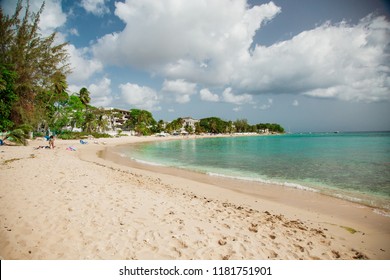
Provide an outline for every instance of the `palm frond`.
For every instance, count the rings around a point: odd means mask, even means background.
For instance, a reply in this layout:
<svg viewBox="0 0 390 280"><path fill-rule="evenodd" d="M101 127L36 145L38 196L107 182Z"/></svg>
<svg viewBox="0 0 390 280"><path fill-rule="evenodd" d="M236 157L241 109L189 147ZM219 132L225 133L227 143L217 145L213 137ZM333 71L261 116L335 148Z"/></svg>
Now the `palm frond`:
<svg viewBox="0 0 390 280"><path fill-rule="evenodd" d="M25 132L21 129L16 129L9 132L8 133L4 140L7 139L17 144L23 145L27 145L27 142L26 137L27 139Z"/></svg>

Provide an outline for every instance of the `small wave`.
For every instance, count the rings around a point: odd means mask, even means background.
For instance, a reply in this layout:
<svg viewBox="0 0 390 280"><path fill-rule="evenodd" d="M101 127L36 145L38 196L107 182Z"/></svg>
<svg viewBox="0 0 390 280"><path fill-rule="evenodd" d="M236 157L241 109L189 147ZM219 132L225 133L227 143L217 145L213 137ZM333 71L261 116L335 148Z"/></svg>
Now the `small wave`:
<svg viewBox="0 0 390 280"><path fill-rule="evenodd" d="M360 203L364 202L363 199L358 198L356 197L352 197L347 195L336 193L335 193L332 195L343 200L347 200L348 201Z"/></svg>
<svg viewBox="0 0 390 280"><path fill-rule="evenodd" d="M374 199L371 197L367 196L367 195L362 198L361 198L354 196L344 194L336 193L326 193L329 195L343 200L357 203L363 206L373 207L375 213L383 216L390 217L390 208L389 204L381 199ZM382 210L382 209L386 209L387 210ZM359 196L359 194L356 195Z"/></svg>
<svg viewBox="0 0 390 280"><path fill-rule="evenodd" d="M153 162L142 160L131 157L130 158L130 159L138 163L143 164L149 165L152 166L165 166L165 165Z"/></svg>
<svg viewBox="0 0 390 280"><path fill-rule="evenodd" d="M291 187L302 190L310 191L315 192L319 192L319 191L313 188L312 188L298 184L294 183L284 182L285 183L281 183L281 185L289 187Z"/></svg>
<svg viewBox="0 0 390 280"><path fill-rule="evenodd" d="M222 177L231 179L235 179L247 181L258 182L262 183L278 185L297 189L302 190L315 192L319 192L319 191L315 189L295 183L285 182L279 182L271 180L264 179L258 178L243 177L237 176L232 176L216 173L210 172L205 173L210 176Z"/></svg>
<svg viewBox="0 0 390 280"><path fill-rule="evenodd" d="M125 153L119 152L115 153L121 157L121 158L125 158L136 162L142 164L153 166L165 166L165 165L154 162L142 160L132 157L130 157Z"/></svg>
<svg viewBox="0 0 390 280"><path fill-rule="evenodd" d="M379 215L387 217L390 217L390 212L388 212L378 209L373 209L373 212Z"/></svg>

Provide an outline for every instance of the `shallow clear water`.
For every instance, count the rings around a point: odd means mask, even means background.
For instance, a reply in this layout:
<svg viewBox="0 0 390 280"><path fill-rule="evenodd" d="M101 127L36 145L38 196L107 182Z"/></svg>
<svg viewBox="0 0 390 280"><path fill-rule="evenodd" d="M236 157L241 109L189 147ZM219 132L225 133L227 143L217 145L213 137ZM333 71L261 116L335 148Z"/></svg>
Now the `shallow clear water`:
<svg viewBox="0 0 390 280"><path fill-rule="evenodd" d="M370 132L368 133L340 133L292 134L288 135L215 138L203 138L188 140L169 141L149 143L123 147L120 152L128 157L141 161L175 167L184 168L217 176L225 176L250 180L270 182L287 186L313 190L375 206L390 209L390 132Z"/></svg>

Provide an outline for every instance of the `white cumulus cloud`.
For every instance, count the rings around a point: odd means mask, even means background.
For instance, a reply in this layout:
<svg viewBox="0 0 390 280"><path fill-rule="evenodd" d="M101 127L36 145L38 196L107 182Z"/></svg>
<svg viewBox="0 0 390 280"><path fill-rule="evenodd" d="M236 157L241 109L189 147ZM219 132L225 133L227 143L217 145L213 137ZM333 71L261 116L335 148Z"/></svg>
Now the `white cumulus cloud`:
<svg viewBox="0 0 390 280"><path fill-rule="evenodd" d="M90 91L91 103L92 105L98 107L104 107L110 105L113 100L113 98L111 94L111 80L108 78L104 77L98 84L92 84L88 87L89 93Z"/></svg>
<svg viewBox="0 0 390 280"><path fill-rule="evenodd" d="M209 89L205 88L200 90L200 96L201 100L212 102L219 102L220 100L219 96L216 94L212 93Z"/></svg>
<svg viewBox="0 0 390 280"><path fill-rule="evenodd" d="M61 0L52 0L50 1L45 1L45 7L40 19L39 26L43 35L47 36L54 32L58 28L62 26L66 23L67 18L66 14L62 11ZM36 8L39 4L39 2L44 2L42 1L33 1Z"/></svg>
<svg viewBox="0 0 390 280"><path fill-rule="evenodd" d="M110 12L106 2L110 1L108 0L82 0L80 4L86 11L95 15L100 16L106 13L108 13Z"/></svg>
<svg viewBox="0 0 390 280"><path fill-rule="evenodd" d="M127 0L123 2L115 2L116 9L115 13L126 25L123 31L106 35L99 39L94 47L94 54L107 64L128 65L136 66L172 79L184 79L190 82L224 83L229 81L229 77L235 71L232 61L248 59L249 54L248 50L252 43L256 30L265 22L272 19L281 10L272 2L259 6L254 6L250 8L244 0L184 1L179 0L161 1Z"/></svg>
<svg viewBox="0 0 390 280"><path fill-rule="evenodd" d="M233 93L231 88L229 87L224 90L222 94L223 100L224 101L228 103L236 104L237 105L241 105L251 103L253 102L253 98L251 95L247 94L235 94Z"/></svg>
<svg viewBox="0 0 390 280"><path fill-rule="evenodd" d="M136 84L127 83L125 84L120 84L119 87L121 91L121 99L126 103L130 105L134 108L155 111L161 110L161 107L158 106L159 100L160 99L156 91L151 88L144 86L140 86Z"/></svg>
<svg viewBox="0 0 390 280"><path fill-rule="evenodd" d="M87 80L94 74L103 70L103 64L99 61L92 58L88 58L88 49L78 49L72 44L66 46L67 49L70 56L70 61L69 59L71 70L72 68L72 73L68 77L68 81L71 83L79 83Z"/></svg>
<svg viewBox="0 0 390 280"><path fill-rule="evenodd" d="M115 13L125 24L124 30L106 35L99 39L93 47L94 56L107 64L126 65L141 68L169 80L183 80L207 87L231 87L240 92L247 92L253 94L270 94L281 93L302 94L314 97L369 102L384 100L390 100L390 22L383 16L367 16L356 24L327 22L313 29L302 32L291 39L276 43L270 46L253 45L254 36L264 23L271 20L276 21L281 9L272 2L257 6L249 6L245 0L185 1L176 0L164 1L127 0L115 3ZM219 99L228 102L244 102L227 93ZM177 95L177 101L182 103L190 101L190 95ZM202 99L216 101L217 97L203 91Z"/></svg>
<svg viewBox="0 0 390 280"><path fill-rule="evenodd" d="M383 17L368 16L360 21L357 25L349 25L345 23L335 24L327 23L316 28L301 33L290 40L281 42L268 47L262 46L256 46L251 59L241 66L242 71L237 71L234 83L235 87L259 93L302 93L309 96L325 98L333 98L350 101L374 101L390 99L390 47L390 23Z"/></svg>
<svg viewBox="0 0 390 280"><path fill-rule="evenodd" d="M196 85L197 84L188 82L182 79L177 79L179 80L165 80L163 84L162 91L166 93L171 93L175 95L176 102L179 103L187 103L191 101L190 96L196 93Z"/></svg>

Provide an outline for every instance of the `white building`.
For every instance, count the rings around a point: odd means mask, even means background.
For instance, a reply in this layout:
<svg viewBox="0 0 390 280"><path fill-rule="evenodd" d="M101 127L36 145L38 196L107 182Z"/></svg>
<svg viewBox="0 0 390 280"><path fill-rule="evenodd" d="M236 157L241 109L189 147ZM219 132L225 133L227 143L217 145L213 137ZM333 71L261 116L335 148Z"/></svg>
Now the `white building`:
<svg viewBox="0 0 390 280"><path fill-rule="evenodd" d="M195 132L196 127L195 124L200 122L200 120L197 120L190 117L186 117L182 118L183 122L182 129L181 127L181 132L187 131L186 130L187 127L191 127L193 132Z"/></svg>
<svg viewBox="0 0 390 280"><path fill-rule="evenodd" d="M105 109L106 113L105 118L107 119L108 123L108 130L113 132L117 132L118 130L122 130L123 132L123 126L126 121L130 119L130 112L125 110L113 108L107 108Z"/></svg>

